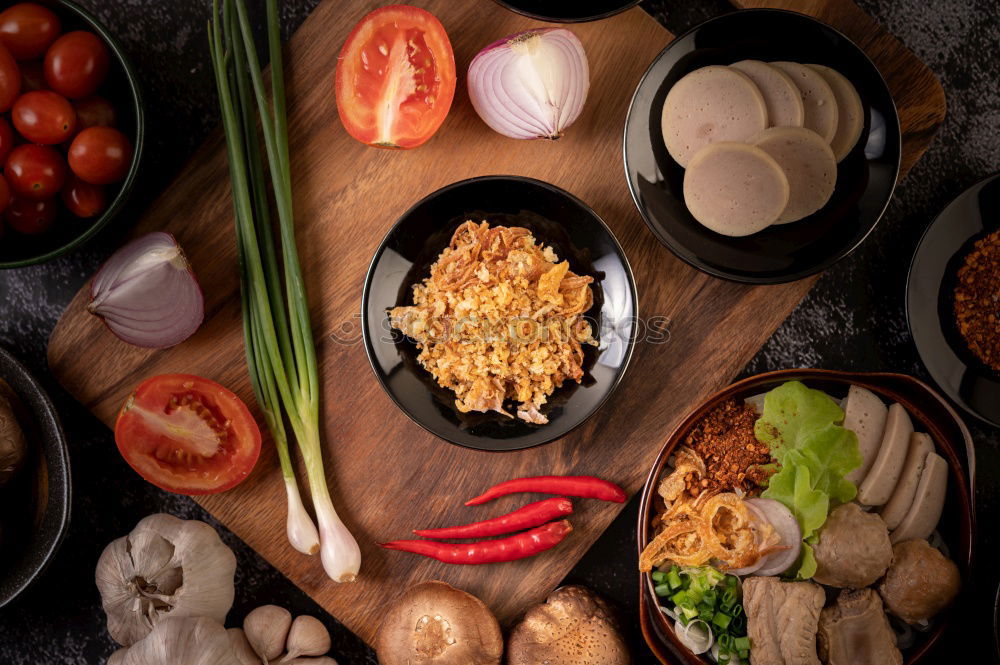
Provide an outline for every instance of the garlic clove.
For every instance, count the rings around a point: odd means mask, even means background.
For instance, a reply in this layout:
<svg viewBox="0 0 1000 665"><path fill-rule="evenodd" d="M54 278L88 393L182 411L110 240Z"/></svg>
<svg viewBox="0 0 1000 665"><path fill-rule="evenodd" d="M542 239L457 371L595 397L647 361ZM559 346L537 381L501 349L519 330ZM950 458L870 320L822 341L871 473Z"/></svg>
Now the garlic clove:
<svg viewBox="0 0 1000 665"><path fill-rule="evenodd" d="M268 662L278 658L284 650L292 622L292 614L287 610L275 605L265 605L255 609L249 613L244 620L243 629L247 639L259 657Z"/></svg>
<svg viewBox="0 0 1000 665"><path fill-rule="evenodd" d="M167 616L160 619L148 635L127 649L120 665L242 665L234 653L227 630L218 621L208 618L179 617Z"/></svg>
<svg viewBox="0 0 1000 665"><path fill-rule="evenodd" d="M253 649L247 639L243 629L239 628L229 628L227 632L234 654L241 665L261 665L261 659Z"/></svg>
<svg viewBox="0 0 1000 665"><path fill-rule="evenodd" d="M330 634L322 622L314 617L307 615L300 615L292 623L287 639L286 648L288 653L279 662L287 663L301 656L322 656L330 650L331 644Z"/></svg>
<svg viewBox="0 0 1000 665"><path fill-rule="evenodd" d="M126 653L128 649L123 647L112 653L106 662L106 665L121 665L124 661Z"/></svg>

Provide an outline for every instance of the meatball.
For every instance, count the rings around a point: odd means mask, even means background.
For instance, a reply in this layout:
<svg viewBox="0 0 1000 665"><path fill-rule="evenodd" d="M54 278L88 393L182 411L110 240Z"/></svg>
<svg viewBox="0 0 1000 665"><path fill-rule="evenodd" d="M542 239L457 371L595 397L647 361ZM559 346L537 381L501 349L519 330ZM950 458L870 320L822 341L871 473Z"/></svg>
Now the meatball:
<svg viewBox="0 0 1000 665"><path fill-rule="evenodd" d="M860 589L871 585L884 574L892 559L892 548L886 524L878 514L865 512L857 504L849 503L834 509L819 533L819 540L814 549L817 569L814 579L818 582L831 587Z"/></svg>
<svg viewBox="0 0 1000 665"><path fill-rule="evenodd" d="M909 623L916 623L928 620L937 614L952 602L959 592L961 581L958 567L938 550L930 546L927 541L920 539L901 542L893 546L893 561L878 589L890 613Z"/></svg>

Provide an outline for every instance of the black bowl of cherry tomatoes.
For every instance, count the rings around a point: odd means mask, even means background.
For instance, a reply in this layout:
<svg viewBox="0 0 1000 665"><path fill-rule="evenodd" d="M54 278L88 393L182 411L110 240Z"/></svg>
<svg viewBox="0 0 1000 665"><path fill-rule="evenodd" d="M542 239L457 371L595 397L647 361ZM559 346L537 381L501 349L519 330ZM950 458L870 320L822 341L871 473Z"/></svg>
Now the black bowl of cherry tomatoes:
<svg viewBox="0 0 1000 665"><path fill-rule="evenodd" d="M0 269L41 263L71 251L96 234L123 206L134 184L142 151L144 127L142 102L135 72L117 40L89 13L69 0L41 0L16 3L0 11Z"/></svg>

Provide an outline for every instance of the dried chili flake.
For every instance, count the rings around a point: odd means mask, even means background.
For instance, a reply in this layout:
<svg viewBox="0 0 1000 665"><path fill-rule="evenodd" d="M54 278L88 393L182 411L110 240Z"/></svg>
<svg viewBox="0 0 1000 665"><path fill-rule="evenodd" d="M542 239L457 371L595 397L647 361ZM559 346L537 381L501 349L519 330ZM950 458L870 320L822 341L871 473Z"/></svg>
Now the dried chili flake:
<svg viewBox="0 0 1000 665"><path fill-rule="evenodd" d="M986 365L995 371L1000 371L1000 228L976 242L957 273L957 282L954 292L954 313L957 326L970 351Z"/></svg>
<svg viewBox="0 0 1000 665"><path fill-rule="evenodd" d="M698 490L720 491L724 492L738 489L749 495L757 495L766 482L771 470L762 467L773 462L766 445L758 441L754 433L754 427L758 416L753 407L735 399L730 399L711 410L692 430L685 439L685 444L696 452L704 461L707 473L700 481Z"/></svg>

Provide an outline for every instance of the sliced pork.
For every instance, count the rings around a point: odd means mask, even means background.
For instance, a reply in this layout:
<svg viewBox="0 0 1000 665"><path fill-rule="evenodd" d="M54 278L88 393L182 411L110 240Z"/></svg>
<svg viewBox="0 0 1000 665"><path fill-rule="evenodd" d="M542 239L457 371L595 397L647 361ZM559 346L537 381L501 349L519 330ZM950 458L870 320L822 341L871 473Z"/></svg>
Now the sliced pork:
<svg viewBox="0 0 1000 665"><path fill-rule="evenodd" d="M816 644L819 616L825 601L825 594L820 586L811 582L783 582L775 577L748 577L743 582L743 602L748 622L748 631L752 646L750 657L751 665L819 665Z"/></svg>
<svg viewBox="0 0 1000 665"><path fill-rule="evenodd" d="M847 590L840 593L835 604L823 610L819 619L818 650L820 658L825 665L901 665L903 661L902 654L896 646L895 636L890 627L879 595L871 589Z"/></svg>

